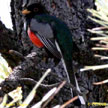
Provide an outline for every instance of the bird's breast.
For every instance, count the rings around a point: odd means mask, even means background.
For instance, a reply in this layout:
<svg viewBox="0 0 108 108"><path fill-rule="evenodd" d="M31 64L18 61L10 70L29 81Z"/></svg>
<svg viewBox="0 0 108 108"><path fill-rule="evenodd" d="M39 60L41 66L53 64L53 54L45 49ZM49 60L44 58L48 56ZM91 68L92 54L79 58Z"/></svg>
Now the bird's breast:
<svg viewBox="0 0 108 108"><path fill-rule="evenodd" d="M29 29L28 30L28 35L33 44L37 46L39 48L45 47L44 46L44 45L36 35L36 34Z"/></svg>

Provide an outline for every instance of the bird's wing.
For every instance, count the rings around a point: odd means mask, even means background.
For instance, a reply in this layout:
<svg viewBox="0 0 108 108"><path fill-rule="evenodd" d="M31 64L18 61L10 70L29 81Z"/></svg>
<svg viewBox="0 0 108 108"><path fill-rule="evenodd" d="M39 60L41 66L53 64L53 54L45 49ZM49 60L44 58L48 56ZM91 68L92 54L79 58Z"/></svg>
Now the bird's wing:
<svg viewBox="0 0 108 108"><path fill-rule="evenodd" d="M35 19L31 19L30 26L31 32L32 30L41 41L50 52L56 57L60 59L61 57L61 56L58 50L57 49L54 38L53 32L51 26L47 23L43 23L39 22Z"/></svg>

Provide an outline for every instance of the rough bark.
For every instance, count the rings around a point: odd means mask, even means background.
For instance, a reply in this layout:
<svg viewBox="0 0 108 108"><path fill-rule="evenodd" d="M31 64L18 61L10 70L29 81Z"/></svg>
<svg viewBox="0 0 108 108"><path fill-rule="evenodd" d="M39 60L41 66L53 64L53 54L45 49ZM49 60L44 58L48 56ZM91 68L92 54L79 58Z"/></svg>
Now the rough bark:
<svg viewBox="0 0 108 108"><path fill-rule="evenodd" d="M93 53L90 49L92 45L92 44L89 40L91 34L87 32L87 28L91 28L96 24L93 24L90 20L86 19L89 14L86 10L88 8L93 8L94 6L94 1L92 0L29 0L30 5L32 3L39 2L43 4L51 16L52 15L53 15L59 18L65 22L68 26L71 31L73 37L72 37L74 41L73 60L74 58L73 67L75 72L76 72L79 83L82 91L84 92L88 92L87 95L87 100L90 101L102 101L99 97L102 92L100 87L93 86L92 83L99 80L97 76L92 72L88 72L84 73L79 72L79 68L85 65L87 65L96 64L97 60L93 58ZM22 78L31 78L35 80L36 81L40 80L39 79L45 71L46 69L51 68L52 68L52 72L56 74L60 77L62 78L66 78L66 75L61 62L57 65L56 64L52 58L48 58L48 55L44 49L39 49L34 46L30 41L27 35L26 31L24 31L24 17L23 17L21 12L22 8L22 4L23 0L12 0L11 3L12 12L11 12L13 24L14 34L5 33L8 34L6 38L5 39L4 34L0 34L0 40L6 40L1 42L0 47L0 52L4 52L6 49L5 53L9 50L13 49L21 53L24 59L17 63L13 70L13 73L9 76L8 81L11 80L9 81L13 80L16 81ZM64 88L61 92L57 97L58 102L59 104L63 104L63 102L71 98L69 90L65 86ZM53 84L59 81L61 81L60 79L56 77L56 79L53 75L49 75L46 79L44 83L51 84ZM42 59L47 58L47 62L46 62ZM2 25L1 28L5 28ZM8 62L11 64L12 66L12 62ZM7 29L2 29L5 30Z"/></svg>

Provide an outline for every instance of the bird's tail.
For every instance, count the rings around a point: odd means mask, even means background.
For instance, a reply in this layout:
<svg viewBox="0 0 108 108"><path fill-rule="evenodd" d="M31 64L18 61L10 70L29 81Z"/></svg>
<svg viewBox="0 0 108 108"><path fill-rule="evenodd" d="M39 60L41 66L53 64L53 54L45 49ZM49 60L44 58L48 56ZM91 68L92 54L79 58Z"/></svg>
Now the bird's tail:
<svg viewBox="0 0 108 108"><path fill-rule="evenodd" d="M81 92L79 87L77 79L73 71L72 64L72 62L67 61L69 62L63 60L62 58L63 65L64 63L64 68L66 72L69 83L71 83L76 87L79 92ZM79 106L82 104L83 105L85 105L85 102L83 97L78 95L76 91L72 90L72 87L71 89L72 97L79 96L79 97L75 102L74 100L74 105Z"/></svg>
<svg viewBox="0 0 108 108"><path fill-rule="evenodd" d="M66 48L64 48L64 45L61 47L62 49L60 49L60 48L57 42L55 41L56 46L61 55L61 58L64 68L65 69L66 73L69 83L72 83L77 89L80 92L80 88L79 88L78 82L74 74L74 72L73 72L73 68L72 68L72 56L70 55L72 52L70 51L66 53L65 51L67 51L67 49ZM80 106L81 104L85 104L84 98L82 96L79 96L79 99L76 100L76 101L74 101L74 103L76 106ZM72 97L79 95L75 91L72 90L72 88L71 88ZM64 54L61 53L64 51ZM65 51L63 49L65 49ZM63 50L63 51L60 50ZM69 56L69 57L68 57ZM69 58L69 59L68 59Z"/></svg>

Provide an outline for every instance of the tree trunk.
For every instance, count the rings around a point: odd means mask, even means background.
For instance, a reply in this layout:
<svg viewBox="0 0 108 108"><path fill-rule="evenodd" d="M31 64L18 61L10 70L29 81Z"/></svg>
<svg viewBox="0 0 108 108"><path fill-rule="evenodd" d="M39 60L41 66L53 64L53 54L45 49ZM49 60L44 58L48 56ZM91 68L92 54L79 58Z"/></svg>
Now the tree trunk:
<svg viewBox="0 0 108 108"><path fill-rule="evenodd" d="M97 59L94 59L93 54L93 53L90 49L92 45L92 44L89 39L91 34L87 32L87 29L90 28L94 27L95 24L88 19L87 17L89 14L86 9L89 8L93 8L94 6L94 1L92 0L28 0L30 5L31 4L37 2L39 2L45 6L50 15L53 15L57 17L66 23L71 31L73 37L72 37L74 41L73 56L74 61L73 64L74 71L76 72L79 83L82 91L84 92L88 92L86 96L87 96L87 101L103 101L99 99L100 93L103 93L100 91L100 87L96 87L92 85L93 82L99 80L97 76L92 72L87 72L83 73L79 72L79 68L85 65L92 65L97 63ZM0 34L0 40L6 40L4 41L0 41L1 42L0 47L0 52L4 53L8 52L7 51L12 49L17 51L23 55L21 55L23 59L17 60L19 57L19 54L16 60L16 58L14 58L14 60L18 61L17 63L13 65L13 62L8 62L14 67L13 72L9 77L8 80L12 80L16 81L21 79L22 78L31 78L35 80L36 81L38 81L47 68L51 68L53 73L57 74L58 77L52 76L54 75L49 75L46 79L45 83L49 84L53 84L59 82L57 81L61 81L65 76L66 79L66 75L61 62L57 65L53 59L48 57L48 55L44 49L39 49L34 46L29 39L25 30L24 29L24 24L25 20L21 12L22 8L23 0L13 0L11 1L11 5L12 13L11 11L12 20L13 24L14 34L8 30L4 29L2 30L6 30L7 34L4 38L4 34ZM56 104L61 104L71 98L69 89L66 86L57 97L56 100L58 100L58 103L56 101ZM44 61L44 58L47 58L47 62ZM5 28L2 26L0 26L1 28ZM10 59L13 59L12 55ZM58 78L61 77L61 80ZM16 53L15 54L12 53L14 56ZM10 54L7 55L10 56ZM81 107L84 108L84 106Z"/></svg>

